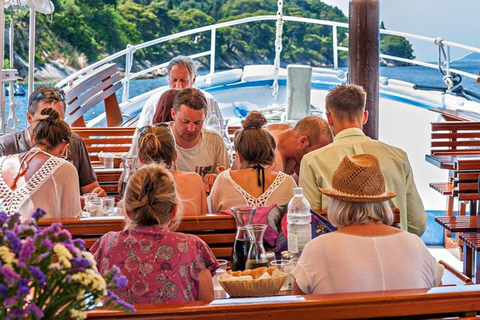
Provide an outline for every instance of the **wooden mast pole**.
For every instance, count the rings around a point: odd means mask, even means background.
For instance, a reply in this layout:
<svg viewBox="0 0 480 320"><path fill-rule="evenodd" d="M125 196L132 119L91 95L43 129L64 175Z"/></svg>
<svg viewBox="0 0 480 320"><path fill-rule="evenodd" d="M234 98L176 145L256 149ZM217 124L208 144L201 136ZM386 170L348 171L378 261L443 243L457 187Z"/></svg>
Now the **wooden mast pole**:
<svg viewBox="0 0 480 320"><path fill-rule="evenodd" d="M379 115L379 0L350 0L349 7L349 83L359 85L363 87L367 93L366 109L369 113L369 118L363 129L364 133L368 136L374 139L378 139Z"/></svg>

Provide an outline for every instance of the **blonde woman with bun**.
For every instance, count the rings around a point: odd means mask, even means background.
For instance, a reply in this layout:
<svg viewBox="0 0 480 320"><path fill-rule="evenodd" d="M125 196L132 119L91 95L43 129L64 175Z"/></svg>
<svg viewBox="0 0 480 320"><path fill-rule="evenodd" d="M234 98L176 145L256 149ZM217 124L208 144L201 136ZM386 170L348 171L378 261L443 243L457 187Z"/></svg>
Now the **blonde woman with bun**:
<svg viewBox="0 0 480 320"><path fill-rule="evenodd" d="M207 244L195 235L174 232L182 217L183 208L177 196L175 185L172 175L163 165L154 163L140 168L128 181L123 201L125 210L131 221L130 227L120 232L109 232L96 242L91 249L100 272L106 272L115 265L119 267L121 272L128 280L128 285L116 293L125 301L132 304L145 303L178 302L197 300L212 300L214 296L212 280L212 275L219 265Z"/></svg>
<svg viewBox="0 0 480 320"><path fill-rule="evenodd" d="M40 116L33 124L33 134L30 138L32 147L29 151L18 154L0 158L0 202L3 206L3 210L8 214L19 212L23 220L28 218L39 208L46 211L47 216L52 218L73 217L81 214L79 185L77 171L71 163L62 159L71 140L72 133L67 123L60 119L59 113L54 108L46 108L41 111Z"/></svg>
<svg viewBox="0 0 480 320"><path fill-rule="evenodd" d="M202 178L196 173L171 170L174 162L177 157L176 146L173 134L168 127L168 123L161 123L154 126L145 126L139 130L140 138L139 136L138 147L139 151L138 156L140 162L144 164L157 163L164 163L166 167L170 170L176 184L177 191L183 205L185 215L202 215L208 213L206 195Z"/></svg>
<svg viewBox="0 0 480 320"><path fill-rule="evenodd" d="M210 212L219 212L238 205L267 206L273 204L286 204L292 197L296 183L292 177L282 172L275 172L267 169L274 161L276 144L274 138L264 127L267 122L266 118L258 111L251 111L242 122L242 129L235 133L234 146L239 169L234 170L229 169L220 173L216 179L209 197L209 206Z"/></svg>

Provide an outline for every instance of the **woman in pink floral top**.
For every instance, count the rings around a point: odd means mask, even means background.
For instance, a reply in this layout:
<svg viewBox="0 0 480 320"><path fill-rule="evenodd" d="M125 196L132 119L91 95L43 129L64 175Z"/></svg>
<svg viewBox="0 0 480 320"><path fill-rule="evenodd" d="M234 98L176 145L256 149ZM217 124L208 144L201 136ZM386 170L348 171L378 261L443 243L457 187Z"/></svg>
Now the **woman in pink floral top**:
<svg viewBox="0 0 480 320"><path fill-rule="evenodd" d="M122 299L131 304L165 302L176 302L198 300L211 300L214 296L212 281L212 275L218 267L218 263L207 244L194 235L180 233L169 231L177 227L182 215L171 174L162 165L152 164L144 167L135 173L129 180L124 198L124 203L127 214L131 219L134 226L121 232L109 232L96 242L91 249L101 272L109 270L113 265L117 265L128 280L128 285L117 293Z"/></svg>

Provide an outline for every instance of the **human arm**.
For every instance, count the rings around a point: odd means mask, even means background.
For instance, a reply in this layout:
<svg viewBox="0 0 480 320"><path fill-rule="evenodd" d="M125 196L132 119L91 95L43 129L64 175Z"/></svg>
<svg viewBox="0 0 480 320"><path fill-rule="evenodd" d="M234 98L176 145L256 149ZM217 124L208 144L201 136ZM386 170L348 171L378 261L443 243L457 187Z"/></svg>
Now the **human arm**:
<svg viewBox="0 0 480 320"><path fill-rule="evenodd" d="M305 295L305 293L301 290L296 282L297 281L294 281L292 291L292 295Z"/></svg>
<svg viewBox="0 0 480 320"><path fill-rule="evenodd" d="M213 300L214 298L214 291L213 286L212 277L211 273L209 269L205 269L201 270L198 276L199 282L199 300Z"/></svg>
<svg viewBox="0 0 480 320"><path fill-rule="evenodd" d="M423 204L422 200L419 194L415 184L412 170L407 158L405 173L406 171L406 196L407 218L407 228L408 232L421 236L424 232L426 228L426 222L427 218ZM400 212L401 216L403 214Z"/></svg>
<svg viewBox="0 0 480 320"><path fill-rule="evenodd" d="M317 184L317 179L322 179L317 177L314 170L312 166L306 158L305 156L301 161L300 170L299 183L299 187L303 188L303 193L305 197L310 204L311 208L316 211L320 211L322 208L322 197L318 187L322 187Z"/></svg>
<svg viewBox="0 0 480 320"><path fill-rule="evenodd" d="M54 173L54 179L58 181L56 193L60 195L58 201L60 206L59 210L56 214L55 218L76 217L82 213L80 198L80 194L77 171L71 163L65 162L60 165L60 166Z"/></svg>
<svg viewBox="0 0 480 320"><path fill-rule="evenodd" d="M80 190L82 194L89 193L97 193L99 197L103 197L107 196L107 195L104 189L102 189L97 181L94 181L88 185L84 186L81 187Z"/></svg>

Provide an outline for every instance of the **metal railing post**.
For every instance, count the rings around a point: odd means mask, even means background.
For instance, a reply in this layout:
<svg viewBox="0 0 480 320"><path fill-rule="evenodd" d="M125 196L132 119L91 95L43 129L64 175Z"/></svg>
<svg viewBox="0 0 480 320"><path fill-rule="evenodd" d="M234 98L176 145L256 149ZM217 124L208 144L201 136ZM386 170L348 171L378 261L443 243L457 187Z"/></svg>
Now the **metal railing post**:
<svg viewBox="0 0 480 320"><path fill-rule="evenodd" d="M333 27L333 31L332 35L333 39L333 57L334 69L338 69L338 46L337 31L337 27L335 24Z"/></svg>
<svg viewBox="0 0 480 320"><path fill-rule="evenodd" d="M216 53L215 49L216 45L216 28L213 28L211 31L211 45L210 52L211 50L210 59L210 72L212 75L215 71L215 59Z"/></svg>
<svg viewBox="0 0 480 320"><path fill-rule="evenodd" d="M122 103L129 100L129 88L130 74L132 66L133 59L133 55L135 51L135 46L128 44L127 47L128 51L125 56L126 61L125 66L125 77L123 87Z"/></svg>

